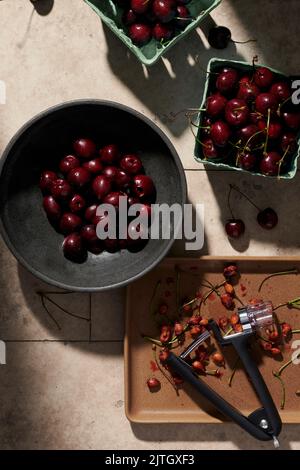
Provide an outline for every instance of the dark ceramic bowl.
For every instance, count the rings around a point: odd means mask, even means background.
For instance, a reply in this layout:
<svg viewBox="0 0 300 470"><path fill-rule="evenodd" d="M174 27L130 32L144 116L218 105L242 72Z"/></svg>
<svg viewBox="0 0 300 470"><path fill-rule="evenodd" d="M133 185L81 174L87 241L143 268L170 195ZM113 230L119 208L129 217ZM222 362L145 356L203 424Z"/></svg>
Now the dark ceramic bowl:
<svg viewBox="0 0 300 470"><path fill-rule="evenodd" d="M87 135L99 142L115 142L132 149L141 151L142 158L146 173L153 178L157 189L157 203L184 204L186 197L186 180L180 160L172 144L157 126L144 116L125 106L112 102L93 100L86 100L66 103L52 108L40 114L20 129L4 151L0 179L0 227L4 240L19 262L43 280L62 288L79 291L98 291L125 285L148 272L165 256L172 244L178 227L171 224L171 240L150 240L141 252L135 253L124 250L114 254L104 252L98 256L89 254L87 261L79 265L67 260L63 255L61 246L64 237L57 233L49 223L42 208L42 196L38 186L40 173L43 169L57 167L56 162L69 150L68 146L76 136Z"/></svg>

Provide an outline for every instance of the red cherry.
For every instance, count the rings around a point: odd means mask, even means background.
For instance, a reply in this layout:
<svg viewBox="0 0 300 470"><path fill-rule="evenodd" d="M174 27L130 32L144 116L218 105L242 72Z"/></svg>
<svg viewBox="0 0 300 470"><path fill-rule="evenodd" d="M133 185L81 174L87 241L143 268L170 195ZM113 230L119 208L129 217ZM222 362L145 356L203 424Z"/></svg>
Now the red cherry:
<svg viewBox="0 0 300 470"><path fill-rule="evenodd" d="M84 225L81 229L80 234L82 238L83 241L88 244L93 243L99 240L98 236L97 238L96 230L94 225L90 224L91 225Z"/></svg>
<svg viewBox="0 0 300 470"><path fill-rule="evenodd" d="M154 0L153 2L152 9L156 17L163 23L168 23L175 17L176 13L176 4L174 0Z"/></svg>
<svg viewBox="0 0 300 470"><path fill-rule="evenodd" d="M283 118L287 126L291 129L295 131L298 131L300 127L300 112L296 113L288 112L284 112L283 114Z"/></svg>
<svg viewBox="0 0 300 470"><path fill-rule="evenodd" d="M100 158L96 158L83 163L83 168L84 168L90 172L90 173L97 174L101 172L103 168Z"/></svg>
<svg viewBox="0 0 300 470"><path fill-rule="evenodd" d="M269 230L275 227L278 223L278 217L276 212L271 208L266 208L258 213L257 218L258 223L264 228Z"/></svg>
<svg viewBox="0 0 300 470"><path fill-rule="evenodd" d="M217 90L224 94L232 92L235 87L237 86L238 80L238 73L235 69L229 68L224 68L220 73L217 78L216 82L216 86Z"/></svg>
<svg viewBox="0 0 300 470"><path fill-rule="evenodd" d="M274 95L278 101L278 102L282 102L287 100L291 95L291 91L289 86L287 83L283 82L277 82L273 84L270 90L270 93Z"/></svg>
<svg viewBox="0 0 300 470"><path fill-rule="evenodd" d="M212 141L213 139L214 144L218 146L223 147L227 145L231 135L231 131L229 127L225 122L221 121L216 121L211 127L211 131L210 133Z"/></svg>
<svg viewBox="0 0 300 470"><path fill-rule="evenodd" d="M249 117L249 109L245 101L236 98L231 100L226 104L225 111L225 118L229 125L234 126L241 126L246 123Z"/></svg>
<svg viewBox="0 0 300 470"><path fill-rule="evenodd" d="M79 194L75 194L71 199L69 202L69 207L72 213L77 213L81 211L85 208L86 204L86 202L84 198Z"/></svg>
<svg viewBox="0 0 300 470"><path fill-rule="evenodd" d="M112 205L113 206L118 209L120 202L119 200L121 196L125 196L123 195L125 194L119 191L114 191L116 192L111 192L106 195L103 200L103 203Z"/></svg>
<svg viewBox="0 0 300 470"><path fill-rule="evenodd" d="M71 185L76 187L77 188L82 188L88 184L91 178L91 175L89 171L85 168L81 167L78 167L73 169L68 173L67 178L69 182Z"/></svg>
<svg viewBox="0 0 300 470"><path fill-rule="evenodd" d="M117 239L113 239L107 238L104 241L104 245L106 250L111 253L115 253L115 252L119 251L120 247L119 242Z"/></svg>
<svg viewBox="0 0 300 470"><path fill-rule="evenodd" d="M147 380L147 385L150 391L158 391L160 389L161 385L159 380L154 377Z"/></svg>
<svg viewBox="0 0 300 470"><path fill-rule="evenodd" d="M158 41L166 41L170 40L173 35L174 31L174 29L169 25L168 24L156 23L153 28L152 33L154 38Z"/></svg>
<svg viewBox="0 0 300 470"><path fill-rule="evenodd" d="M250 153L244 153L239 156L238 162L238 166L242 168L247 171L251 171L255 168L257 161L257 159L255 155Z"/></svg>
<svg viewBox="0 0 300 470"><path fill-rule="evenodd" d="M115 179L115 183L118 188L122 190L123 189L127 189L125 188L129 187L131 180L130 176L123 170L120 170L118 169Z"/></svg>
<svg viewBox="0 0 300 470"><path fill-rule="evenodd" d="M257 96L255 101L256 111L264 115L267 115L269 108L272 113L276 111L278 107L278 102L276 98L273 94L269 93L262 93Z"/></svg>
<svg viewBox="0 0 300 470"><path fill-rule="evenodd" d="M59 227L60 227L61 232L64 234L69 234L73 232L75 232L81 228L82 222L81 218L77 215L73 213L65 213L61 218Z"/></svg>
<svg viewBox="0 0 300 470"><path fill-rule="evenodd" d="M116 144L111 144L102 148L99 153L100 153L101 160L103 164L108 165L112 165L118 161L120 157L120 153L118 148Z"/></svg>
<svg viewBox="0 0 300 470"><path fill-rule="evenodd" d="M141 172L143 167L140 159L137 155L131 154L127 155L126 155L121 159L120 163L120 167L127 173L132 175L137 174Z"/></svg>
<svg viewBox="0 0 300 470"><path fill-rule="evenodd" d="M203 154L205 159L215 159L220 158L219 150L216 147L214 143L211 138L207 138L203 140L202 144L202 148Z"/></svg>
<svg viewBox="0 0 300 470"><path fill-rule="evenodd" d="M239 83L239 87L238 91L237 98L243 100L247 103L254 101L260 92L259 88L252 82L250 77L246 76L241 79Z"/></svg>
<svg viewBox="0 0 300 470"><path fill-rule="evenodd" d="M140 23L133 23L129 28L129 36L134 44L140 46L142 46L148 43L151 39L152 35L152 31L150 27L146 24Z"/></svg>
<svg viewBox="0 0 300 470"><path fill-rule="evenodd" d="M52 181L57 180L57 176L55 172L48 170L44 171L43 171L40 178L39 186L42 191L46 193L47 191L48 193L51 189L51 185Z"/></svg>
<svg viewBox="0 0 300 470"><path fill-rule="evenodd" d="M274 76L273 72L269 69L265 67L261 67L257 68L254 74L254 81L256 85L260 88L266 88L270 87L273 81L274 77Z"/></svg>
<svg viewBox="0 0 300 470"><path fill-rule="evenodd" d="M111 190L111 183L108 178L107 178L103 175L98 175L94 180L92 184L92 189L95 195L98 199L103 199L105 195L109 193Z"/></svg>
<svg viewBox="0 0 300 470"><path fill-rule="evenodd" d="M86 257L87 253L82 240L81 236L77 233L72 233L65 238L63 244L63 251L65 256L69 259L73 261L83 261Z"/></svg>
<svg viewBox="0 0 300 470"><path fill-rule="evenodd" d="M52 222L56 222L60 219L61 215L61 210L60 206L53 197L54 196L45 196L43 200L43 206L46 213L48 217Z"/></svg>
<svg viewBox="0 0 300 470"><path fill-rule="evenodd" d="M117 176L118 172L119 171L117 167L113 166L107 166L103 168L102 174L108 179L112 182L114 182Z"/></svg>
<svg viewBox="0 0 300 470"><path fill-rule="evenodd" d="M141 198L142 197L152 197L155 192L155 187L153 181L149 176L145 175L135 175L133 179L133 191L136 196Z"/></svg>
<svg viewBox="0 0 300 470"><path fill-rule="evenodd" d="M137 14L131 8L125 11L124 12L122 18L122 22L127 26L129 26L133 24L137 21Z"/></svg>
<svg viewBox="0 0 300 470"><path fill-rule="evenodd" d="M140 205L140 201L139 198L133 196L129 196L127 202L128 202L128 206L132 206L131 205L139 203Z"/></svg>
<svg viewBox="0 0 300 470"><path fill-rule="evenodd" d="M51 182L50 190L53 197L58 200L65 200L70 198L72 194L72 189L70 185L66 180L62 179L57 179Z"/></svg>
<svg viewBox="0 0 300 470"><path fill-rule="evenodd" d="M130 3L131 8L135 13L140 14L145 14L149 7L149 0L131 0Z"/></svg>
<svg viewBox="0 0 300 470"><path fill-rule="evenodd" d="M207 98L206 105L206 111L209 116L213 117L217 117L221 115L224 112L227 101L227 100L224 96L219 93L215 93Z"/></svg>
<svg viewBox="0 0 300 470"><path fill-rule="evenodd" d="M279 163L281 159L282 158L280 154L274 151L271 151L266 154L262 159L260 163L260 169L262 173L268 176L274 176L278 175L279 169Z"/></svg>
<svg viewBox="0 0 300 470"><path fill-rule="evenodd" d="M98 206L96 204L94 204L90 206L85 210L84 218L89 222L92 222L96 214L97 208Z"/></svg>
<svg viewBox="0 0 300 470"><path fill-rule="evenodd" d="M295 151L297 147L296 136L293 132L287 131L283 133L281 139L281 149L285 152L289 146L289 152L293 152Z"/></svg>
<svg viewBox="0 0 300 470"><path fill-rule="evenodd" d="M176 10L176 14L174 22L177 28L181 30L185 29L188 24L192 21L192 18L189 10L186 6L182 5L177 5Z"/></svg>
<svg viewBox="0 0 300 470"><path fill-rule="evenodd" d="M90 158L95 154L96 150L96 146L94 142L90 139L86 138L80 138L74 142L73 147L75 152L79 157L86 158Z"/></svg>
<svg viewBox="0 0 300 470"><path fill-rule="evenodd" d="M66 155L60 162L59 167L60 171L64 174L67 174L70 170L79 166L80 166L80 162L78 158L76 156L70 155Z"/></svg>
<svg viewBox="0 0 300 470"><path fill-rule="evenodd" d="M270 122L268 131L269 139L274 140L278 139L281 136L283 128L282 124L278 121L272 121L274 122Z"/></svg>
<svg viewBox="0 0 300 470"><path fill-rule="evenodd" d="M229 219L226 224L225 227L226 232L229 237L234 238L238 238L243 234L245 230L245 226L243 221L239 219Z"/></svg>
<svg viewBox="0 0 300 470"><path fill-rule="evenodd" d="M260 138L260 134L254 137L253 136L259 132L259 129L257 125L253 124L247 124L247 125L238 130L237 135L238 139L244 144L248 143L249 144L247 145L257 145L258 141ZM251 139L249 143L249 139Z"/></svg>

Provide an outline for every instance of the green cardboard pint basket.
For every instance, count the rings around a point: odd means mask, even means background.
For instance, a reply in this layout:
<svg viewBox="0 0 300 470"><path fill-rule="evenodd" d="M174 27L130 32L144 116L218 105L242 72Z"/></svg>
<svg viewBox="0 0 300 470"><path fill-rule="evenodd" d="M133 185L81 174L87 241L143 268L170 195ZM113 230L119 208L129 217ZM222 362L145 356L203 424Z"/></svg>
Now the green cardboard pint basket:
<svg viewBox="0 0 300 470"><path fill-rule="evenodd" d="M219 5L222 0L191 0L188 5L189 10L193 19L190 24L186 27L184 31L178 33L174 38L164 45L153 39L149 43L142 47L139 47L133 44L126 32L126 28L122 25L121 18L124 10L116 5L112 0L84 0L99 15L101 19L131 51L144 65L151 65L158 61L158 59L178 41L187 35L191 30L195 29L208 14Z"/></svg>
<svg viewBox="0 0 300 470"><path fill-rule="evenodd" d="M245 62L216 58L212 58L209 62L207 68L207 75L203 93L203 98L200 109L204 109L206 104L207 97L209 96L212 89L212 85L214 80L214 75L209 73L218 73L222 67L231 67L243 72L251 72L253 68L253 64ZM245 170L225 162L208 160L204 158L203 153L202 146L200 142L201 130L199 127L195 141L194 156L197 162L224 170L234 170L260 176L267 178L278 178L278 176L268 176L257 172ZM289 157L285 173L280 173L280 178L285 179L291 179L296 175L297 169L297 162L300 152L300 134L298 134L297 145L296 151L292 154ZM288 77L282 73L268 66L260 64L256 64L256 66L263 66L267 67L275 73L280 81L280 79L286 80ZM203 112L200 112L196 123L201 126L203 116Z"/></svg>

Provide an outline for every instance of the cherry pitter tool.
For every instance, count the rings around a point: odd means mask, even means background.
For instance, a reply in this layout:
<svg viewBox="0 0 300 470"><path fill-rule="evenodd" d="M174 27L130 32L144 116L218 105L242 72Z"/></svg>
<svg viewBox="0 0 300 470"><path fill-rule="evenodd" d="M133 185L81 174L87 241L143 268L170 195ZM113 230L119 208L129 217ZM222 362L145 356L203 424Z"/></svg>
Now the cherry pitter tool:
<svg viewBox="0 0 300 470"><path fill-rule="evenodd" d="M261 301L254 304L243 307L238 309L238 313L242 327L242 331L224 337L217 323L213 320L210 320L208 326L209 331L203 333L185 350L178 356L171 352L165 362L172 370L178 374L187 382L197 389L198 392L208 400L224 415L232 420L257 439L264 441L273 440L275 447L279 447L279 442L277 438L281 430L282 424L280 416L270 393L254 359L252 358L250 350L250 340L259 330L263 330L275 324L272 303L268 301L264 302ZM187 361L191 353L198 348L200 344L208 340L213 335L221 347L225 347L229 345L234 347L247 373L251 383L260 401L262 407L254 411L247 417L225 400L200 378L195 373Z"/></svg>

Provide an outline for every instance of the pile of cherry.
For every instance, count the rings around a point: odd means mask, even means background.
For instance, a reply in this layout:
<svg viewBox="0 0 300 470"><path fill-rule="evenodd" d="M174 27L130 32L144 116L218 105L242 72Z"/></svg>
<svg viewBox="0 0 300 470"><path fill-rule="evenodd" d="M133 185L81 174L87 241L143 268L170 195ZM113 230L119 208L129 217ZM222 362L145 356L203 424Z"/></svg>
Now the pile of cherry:
<svg viewBox="0 0 300 470"><path fill-rule="evenodd" d="M153 38L161 43L168 41L179 31L183 30L193 20L187 7L186 6L191 0L113 0L117 5L124 8L122 18L122 22L126 29L131 40L138 46L142 46L146 44Z"/></svg>
<svg viewBox="0 0 300 470"><path fill-rule="evenodd" d="M210 95L207 99L205 109L202 114L200 138L199 142L202 146L202 152L205 159L212 161L219 161L252 172L256 172L269 176L278 176L287 171L291 160L297 148L297 135L300 129L300 112L292 102L292 93L289 83L266 67L253 67L248 74L231 67L222 68L218 73L210 75L212 86Z"/></svg>
<svg viewBox="0 0 300 470"><path fill-rule="evenodd" d="M88 251L94 254L100 254L104 249L110 252L116 252L122 249L137 251L145 246L145 240L140 237L136 239L135 234L130 234L130 224L128 231L127 239L118 239L108 238L101 240L97 237L96 226L103 218L95 213L100 203L111 204L118 211L120 196L126 196L128 206L137 203L141 204L140 211L151 217L151 204L154 200L156 191L155 186L151 178L144 174L143 166L140 158L135 154L122 154L116 144L107 145L98 150L95 143L87 138L80 138L73 143L73 153L62 158L56 171L46 170L42 172L39 185L44 196L43 201L43 207L51 224L55 227L57 231L65 235L63 250L65 256L73 261L82 261L86 259ZM105 224L109 219L105 218Z"/></svg>

